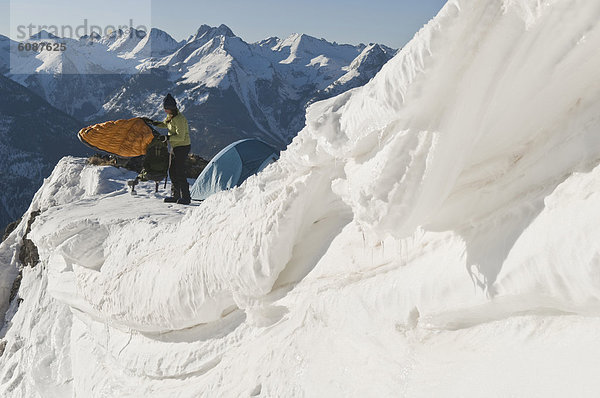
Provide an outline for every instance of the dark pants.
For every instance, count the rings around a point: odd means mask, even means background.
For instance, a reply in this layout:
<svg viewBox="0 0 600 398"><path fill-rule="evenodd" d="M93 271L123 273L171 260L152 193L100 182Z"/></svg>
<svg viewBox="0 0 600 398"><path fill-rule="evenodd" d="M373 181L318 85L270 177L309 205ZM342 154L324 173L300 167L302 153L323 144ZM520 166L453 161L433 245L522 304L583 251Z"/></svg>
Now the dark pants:
<svg viewBox="0 0 600 398"><path fill-rule="evenodd" d="M185 146L180 146L173 148L173 153L169 170L169 174L172 184L171 189L171 193L174 198L190 199L189 185L187 181L185 163L191 148L190 144Z"/></svg>

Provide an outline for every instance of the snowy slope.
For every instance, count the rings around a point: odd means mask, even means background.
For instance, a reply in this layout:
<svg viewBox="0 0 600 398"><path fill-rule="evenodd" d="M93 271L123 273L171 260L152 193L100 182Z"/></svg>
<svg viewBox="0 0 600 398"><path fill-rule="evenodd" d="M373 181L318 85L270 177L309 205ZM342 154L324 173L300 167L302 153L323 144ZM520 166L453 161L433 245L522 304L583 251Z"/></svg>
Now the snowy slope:
<svg viewBox="0 0 600 398"><path fill-rule="evenodd" d="M366 85L309 107L306 125L278 161L240 187L214 196L191 209L161 204L148 185L139 197L131 197L124 188L128 175L109 168L91 168L78 159L64 158L34 199L29 211L42 210L29 235L40 250L41 266L23 270L19 310L14 299L3 339L5 348L0 360L0 391L6 396L295 396L596 397L600 391L596 370L600 361L599 211L600 167L600 58L594 55L600 42L600 4L582 0L480 2L475 0L454 0ZM23 223L0 248L3 286L9 286L19 263L13 257L25 228Z"/></svg>

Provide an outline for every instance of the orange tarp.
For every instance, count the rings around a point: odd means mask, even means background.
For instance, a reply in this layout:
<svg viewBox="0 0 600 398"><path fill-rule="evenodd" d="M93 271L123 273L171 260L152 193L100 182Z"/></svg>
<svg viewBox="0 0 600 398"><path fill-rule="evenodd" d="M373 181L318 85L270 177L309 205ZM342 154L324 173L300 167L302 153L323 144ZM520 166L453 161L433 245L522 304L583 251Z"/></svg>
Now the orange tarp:
<svg viewBox="0 0 600 398"><path fill-rule="evenodd" d="M93 148L121 157L127 158L145 155L147 147L153 139L152 129L140 118L133 118L133 119L110 121L94 125L81 129L78 134L79 139L85 144Z"/></svg>

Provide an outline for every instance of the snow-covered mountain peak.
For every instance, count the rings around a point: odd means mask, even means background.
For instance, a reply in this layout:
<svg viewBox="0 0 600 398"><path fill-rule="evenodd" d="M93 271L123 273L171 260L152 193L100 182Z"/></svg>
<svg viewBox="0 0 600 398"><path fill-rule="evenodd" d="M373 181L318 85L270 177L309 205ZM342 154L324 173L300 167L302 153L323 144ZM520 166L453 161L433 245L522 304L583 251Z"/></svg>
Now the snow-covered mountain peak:
<svg viewBox="0 0 600 398"><path fill-rule="evenodd" d="M352 62L349 67L349 70L362 68L374 65L380 63L381 59L385 58L390 59L394 52L395 51L379 44L368 44L364 49Z"/></svg>
<svg viewBox="0 0 600 398"><path fill-rule="evenodd" d="M171 35L170 35L166 32L160 29L156 28L153 27L148 34L150 38L157 39L168 40L172 40L176 42L175 39L173 39Z"/></svg>
<svg viewBox="0 0 600 398"><path fill-rule="evenodd" d="M102 38L101 42L107 45L109 50L118 54L124 54L130 52L139 44L141 40L145 38L147 34L145 31L132 28L128 28L124 29L119 29L110 33Z"/></svg>
<svg viewBox="0 0 600 398"><path fill-rule="evenodd" d="M181 63L188 63L199 58L198 56L207 54L211 51L221 47L225 39L231 37L235 37L232 31L225 25L221 25L218 27L212 27L208 25L202 25L195 34L183 43L179 43L175 52L161 60L157 65L162 66L169 66L177 65Z"/></svg>
<svg viewBox="0 0 600 398"><path fill-rule="evenodd" d="M148 34L144 37L128 55L128 57L138 57L142 58L147 57L157 58L166 56L174 52L186 42L178 42L169 35L168 33L156 28L152 28Z"/></svg>
<svg viewBox="0 0 600 398"><path fill-rule="evenodd" d="M90 35L86 35L82 36L78 39L78 43L90 46L98 46L96 45L105 46L107 50L108 48L103 41L103 37L98 34L99 33L93 32Z"/></svg>
<svg viewBox="0 0 600 398"><path fill-rule="evenodd" d="M310 64L313 59L325 54L340 61L350 63L364 47L332 43L324 39L318 39L312 36L305 34L299 34L295 33L284 39L277 42L271 42L275 45L271 48L274 52L279 53L282 58L278 63L285 64L297 63L305 65Z"/></svg>
<svg viewBox="0 0 600 398"><path fill-rule="evenodd" d="M394 56L397 51L382 45L376 44L368 44L363 50L347 67L343 68L346 73L322 91L322 95L331 96L339 94L351 88L358 87L364 85L375 75L377 71ZM318 100L319 96L315 98Z"/></svg>
<svg viewBox="0 0 600 398"><path fill-rule="evenodd" d="M106 45L109 46L113 44L118 38L122 36L124 32L123 31L122 29L117 29L107 34L101 38L101 42ZM82 38L86 38L89 36L88 35L82 37Z"/></svg>
<svg viewBox="0 0 600 398"><path fill-rule="evenodd" d="M42 40L46 39L50 40L59 39L59 37L51 33L46 30L40 30L39 32L30 36L29 39L34 40Z"/></svg>
<svg viewBox="0 0 600 398"><path fill-rule="evenodd" d="M295 55L299 52L309 50L317 52L322 48L323 42L320 40L311 36L304 34L293 33L286 38L279 41L275 45L272 49L275 51L280 51L287 50L291 54Z"/></svg>
<svg viewBox="0 0 600 398"><path fill-rule="evenodd" d="M46 75L35 84L42 95L47 96L44 92L52 90L56 83L49 83L54 79L50 76L67 75L81 75L124 74L137 73L136 63L121 57L138 41L137 36L144 36L144 31L131 31L127 30L117 34L101 37L95 33L75 39L67 37L59 38L51 34L43 34L31 37L45 37L28 40L44 42L50 41L64 46L61 51L39 51L34 53L18 51L11 54L11 78L24 85L31 75ZM62 104L69 107L73 104ZM60 92L53 95L62 95Z"/></svg>
<svg viewBox="0 0 600 398"><path fill-rule="evenodd" d="M231 37L235 36L235 35L230 28L223 24L218 27L214 27L204 24L203 24L191 38L189 41L194 41L201 40L205 42L213 38L218 36Z"/></svg>
<svg viewBox="0 0 600 398"><path fill-rule="evenodd" d="M257 46L262 47L268 48L274 50L274 46L275 48L281 41L281 39L275 36L272 36L259 41L255 43Z"/></svg>

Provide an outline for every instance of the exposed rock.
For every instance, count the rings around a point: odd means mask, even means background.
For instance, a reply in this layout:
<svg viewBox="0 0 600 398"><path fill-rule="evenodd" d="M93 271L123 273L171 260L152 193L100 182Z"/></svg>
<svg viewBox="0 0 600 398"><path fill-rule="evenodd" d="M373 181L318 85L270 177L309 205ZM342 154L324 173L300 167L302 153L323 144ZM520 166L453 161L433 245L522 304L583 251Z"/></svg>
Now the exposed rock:
<svg viewBox="0 0 600 398"><path fill-rule="evenodd" d="M20 217L19 219L8 224L4 231L4 233L0 242L2 242L7 239L10 234L15 230L20 223L22 219Z"/></svg>
<svg viewBox="0 0 600 398"><path fill-rule="evenodd" d="M10 304L16 298L19 290L22 278L22 271L19 271L19 273L13 282L11 289L9 301Z"/></svg>
<svg viewBox="0 0 600 398"><path fill-rule="evenodd" d="M36 218L42 213L38 210L33 212L32 212L28 221L27 228L23 240L22 244L19 251L19 260L23 266L27 266L34 267L39 263L39 257L38 250L34 243L30 239L26 238L31 230L31 227Z"/></svg>

